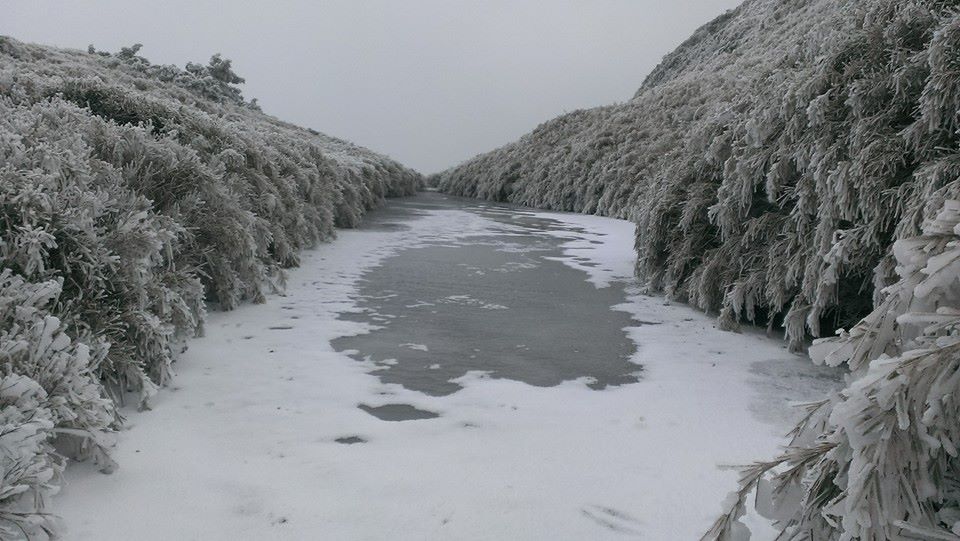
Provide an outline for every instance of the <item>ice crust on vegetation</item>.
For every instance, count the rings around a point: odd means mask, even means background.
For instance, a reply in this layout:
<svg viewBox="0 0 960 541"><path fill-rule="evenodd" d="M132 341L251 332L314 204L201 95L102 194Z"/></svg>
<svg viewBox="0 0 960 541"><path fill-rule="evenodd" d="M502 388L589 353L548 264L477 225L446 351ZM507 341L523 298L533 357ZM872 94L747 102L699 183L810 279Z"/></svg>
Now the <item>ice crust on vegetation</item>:
<svg viewBox="0 0 960 541"><path fill-rule="evenodd" d="M849 331L841 331L836 338L816 340L809 351L815 362L850 368L848 387L829 399L809 405L807 417L795 428L790 445L782 455L744 469L740 489L708 535L722 538L731 534L750 490L758 487L764 495L766 515L779 521L785 539L954 539L960 537L960 494L956 481L960 473L957 445L960 439L960 294L958 263L960 259L960 200L947 200L937 215L924 224L921 236L899 240L894 244L899 280L882 291L883 302Z"/></svg>
<svg viewBox="0 0 960 541"><path fill-rule="evenodd" d="M545 123L521 139L431 178L446 192L531 206L629 218L636 222L637 270L649 287L718 315L723 326L732 330L745 321L783 329L792 348L803 351L809 337L830 336L835 329L850 329L812 349L813 358L850 367L849 387L841 394L811 407L811 416L784 457L745 470L743 487L707 538L733 539L744 532L736 519L750 490L759 484L767 500L776 499L782 539L959 539L956 381L959 352L953 342L960 303L955 294L960 267L953 253L956 202L960 195L960 17L957 2L934 0L750 0L701 28L651 73L633 98L624 103L571 113ZM763 472L777 475L772 495Z"/></svg>
<svg viewBox="0 0 960 541"><path fill-rule="evenodd" d="M93 456L104 472L115 468L105 450L122 419L116 406L129 398L147 408L158 387L169 382L172 362L187 339L201 333L207 304L226 310L246 301L262 302L266 293L283 289L284 269L299 264L299 251L334 236L334 226L350 226L385 197L414 193L422 181L418 174L364 148L268 117L241 96L230 62L216 54L207 65L188 64L185 69L149 64L133 46L115 54L54 49L0 37L0 424L0 539L54 535L59 527L43 506L57 488L66 457Z"/></svg>

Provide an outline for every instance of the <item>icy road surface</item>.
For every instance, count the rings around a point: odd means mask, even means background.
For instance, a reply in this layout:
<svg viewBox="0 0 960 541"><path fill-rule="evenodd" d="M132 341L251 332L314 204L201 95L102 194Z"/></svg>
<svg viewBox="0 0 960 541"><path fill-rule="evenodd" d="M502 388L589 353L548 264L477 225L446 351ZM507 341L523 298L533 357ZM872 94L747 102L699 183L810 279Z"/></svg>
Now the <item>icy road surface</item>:
<svg viewBox="0 0 960 541"><path fill-rule="evenodd" d="M632 223L590 216L532 211L427 194L391 203L371 215L361 230L342 231L337 241L304 254L302 267L290 273L287 295L210 317L205 338L196 340L176 366L178 375L147 412L130 411L115 454L120 470L104 476L87 464L72 465L52 509L66 519L69 540L389 539L496 540L696 539L708 527L738 477L726 467L775 454L795 414L791 402L816 399L836 385L836 374L787 353L780 342L757 333L733 334L716 330L712 319L689 308L640 293L633 281Z"/></svg>
<svg viewBox="0 0 960 541"><path fill-rule="evenodd" d="M579 255L566 262L595 268L605 287L599 288L585 279L590 275L565 263L563 244L587 238L587 246L602 246L602 234L588 233L582 226L514 209L431 195L398 203L370 217L363 227L371 231L401 227L406 218L425 212L469 210L473 214L490 220L488 231L458 240L455 235L424 241L421 246L401 250L364 275L359 284L359 312L340 316L371 325L372 332L333 340L334 349L377 364L380 380L433 395L447 395L462 388L455 380L474 371L485 371L490 377L514 379L539 386L554 386L568 380L591 378L590 386L598 389L637 381L641 368L632 358L636 348L625 330L634 325L659 323L634 321L628 312L610 308L626 302L625 283L612 275L612 267Z"/></svg>

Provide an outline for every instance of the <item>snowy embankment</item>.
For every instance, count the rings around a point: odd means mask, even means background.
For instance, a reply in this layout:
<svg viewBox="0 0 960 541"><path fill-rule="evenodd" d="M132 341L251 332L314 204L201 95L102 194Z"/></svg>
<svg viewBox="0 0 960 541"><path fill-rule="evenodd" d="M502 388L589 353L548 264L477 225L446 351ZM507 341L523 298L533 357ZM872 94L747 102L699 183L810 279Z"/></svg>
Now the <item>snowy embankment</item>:
<svg viewBox="0 0 960 541"><path fill-rule="evenodd" d="M152 412L131 412L115 453L120 468L108 477L83 464L72 465L53 510L66 518L69 539L622 539L695 539L709 527L725 495L736 487L737 473L722 467L775 453L794 414L787 401L816 398L833 383L827 372L786 352L780 341L752 333L734 334L714 329L714 320L692 309L631 291L626 303L615 308L631 313L638 325L627 330L638 349L632 360L643 367L641 382L597 392L581 380L543 388L473 372L458 381L465 388L446 397L429 396L379 381L373 363L359 362L330 348L332 338L369 331L367 324L337 319L339 315L356 310L360 277L394 253L429 242L468 243L502 225L467 211L439 210L409 220L407 230L344 231L337 242L304 253L301 267L290 272L287 295L269 297L266 304L209 316L207 337L195 340L176 366L175 386L157 395ZM566 245L563 259L599 287L633 278L632 223L599 217L543 213L584 228ZM372 406L401 403L440 413L437 418L400 422L381 421L357 407L360 403Z"/></svg>

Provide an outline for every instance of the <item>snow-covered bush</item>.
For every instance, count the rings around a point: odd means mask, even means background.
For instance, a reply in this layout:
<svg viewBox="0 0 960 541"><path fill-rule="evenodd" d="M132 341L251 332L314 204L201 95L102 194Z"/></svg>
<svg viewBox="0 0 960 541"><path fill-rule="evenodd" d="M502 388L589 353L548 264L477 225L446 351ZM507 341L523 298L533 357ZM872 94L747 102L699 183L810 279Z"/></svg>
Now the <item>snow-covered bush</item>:
<svg viewBox="0 0 960 541"><path fill-rule="evenodd" d="M125 184L122 171L94 157L84 129L110 129L105 122L74 105L55 98L24 107L11 107L0 102L0 128L5 136L0 142L0 231L0 261L4 267L31 281L62 280L64 286L55 311L75 336L108 341L111 346L95 369L110 385L111 394L119 399L123 390L137 389L144 401L168 379L172 355L180 340L194 334L203 313L202 290L195 274L177 266L174 255L186 230L171 217L154 213L151 202Z"/></svg>
<svg viewBox="0 0 960 541"><path fill-rule="evenodd" d="M784 539L859 539L863 540L960 538L960 375L960 201L948 199L936 217L924 224L922 236L899 240L894 245L899 281L883 290L883 302L857 325L835 338L818 340L809 350L814 360L836 366L846 364L851 370L849 386L832 399L810 406L809 416L796 428L790 447L781 457L745 468L742 483L729 508L705 538L730 539L749 493L757 487L772 504L762 511L780 523Z"/></svg>
<svg viewBox="0 0 960 541"><path fill-rule="evenodd" d="M301 250L333 237L335 225L354 225L363 213L388 197L414 193L421 183L420 175L368 150L264 115L241 97L230 62L215 55L208 66L154 66L138 55L139 45L114 54L71 51L31 45L0 37L0 419L4 428L0 435L0 539L56 534L56 520L42 511L46 498L55 491L65 456L93 457L105 472L115 468L107 453L110 434L122 420L115 409L133 392L142 408L172 374L172 364L187 340L201 332L207 304L226 310L244 301L263 301L266 292L282 288L285 268L298 265Z"/></svg>
<svg viewBox="0 0 960 541"><path fill-rule="evenodd" d="M43 532L52 533L56 525L54 517L42 512L45 499L56 492L58 477L65 463L53 447L54 438L74 440L76 450L92 453L99 460L102 469L109 470L114 467L104 449L116 417L112 401L101 397L101 387L93 375L93 368L105 355L108 345L100 340L92 346L72 340L65 332L59 319L49 313L61 293L61 282L55 280L31 283L7 269L0 271L0 428L0 537L6 539L31 538Z"/></svg>
<svg viewBox="0 0 960 541"><path fill-rule="evenodd" d="M958 412L954 404L960 352L953 344L958 266L953 263L953 217L960 190L960 3L940 0L749 0L699 30L653 71L630 102L577 112L549 121L521 139L430 179L447 192L535 206L628 218L636 221L637 270L650 287L719 315L726 329L748 322L783 328L793 349L804 350L809 339L852 326L837 342L818 342L812 356L850 365L850 385L838 398L814 406L793 447L781 458L745 470L743 488L707 538L734 538L737 517L748 491L758 484L768 494L764 471L776 473L778 510L785 539L957 539L957 442Z"/></svg>

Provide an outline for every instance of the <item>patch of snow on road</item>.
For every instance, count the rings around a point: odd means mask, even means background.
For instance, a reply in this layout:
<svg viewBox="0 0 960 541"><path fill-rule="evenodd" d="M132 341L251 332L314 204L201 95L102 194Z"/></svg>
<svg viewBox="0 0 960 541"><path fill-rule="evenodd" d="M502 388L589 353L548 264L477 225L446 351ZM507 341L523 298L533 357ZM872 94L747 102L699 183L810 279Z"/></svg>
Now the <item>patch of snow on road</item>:
<svg viewBox="0 0 960 541"><path fill-rule="evenodd" d="M574 234L567 230L549 231L545 233L564 239L575 237L562 245L564 256L554 259L588 274L590 282L599 288L607 287L614 281L630 281L633 277L636 255L632 248L634 241L635 226L632 222L597 216L569 213L535 212L535 216L561 221L569 226L582 228L583 232Z"/></svg>

